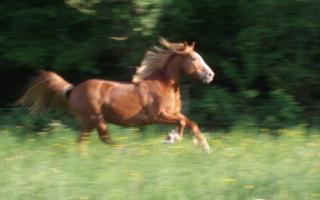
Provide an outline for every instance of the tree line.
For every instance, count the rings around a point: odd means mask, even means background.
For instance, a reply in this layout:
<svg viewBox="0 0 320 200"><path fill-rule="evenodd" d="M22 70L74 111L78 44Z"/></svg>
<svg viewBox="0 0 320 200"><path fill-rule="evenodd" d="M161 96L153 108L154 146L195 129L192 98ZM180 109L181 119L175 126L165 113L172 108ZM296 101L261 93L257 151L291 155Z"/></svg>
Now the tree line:
<svg viewBox="0 0 320 200"><path fill-rule="evenodd" d="M202 85L188 78L183 79L183 84L189 87L189 110L195 120L216 126L229 126L241 120L251 121L258 124L289 125L299 123L311 123L315 124L319 121L320 101L320 43L320 0L202 0L198 1L188 0L45 0L27 0L21 1L3 0L0 4L0 91L1 95L0 102L2 106L11 106L13 102L21 93L29 78L40 69L54 70L73 83L96 77L124 81L129 81L147 49L156 44L159 36L163 36L173 41L196 41L196 49L213 69L217 77L210 86Z"/></svg>

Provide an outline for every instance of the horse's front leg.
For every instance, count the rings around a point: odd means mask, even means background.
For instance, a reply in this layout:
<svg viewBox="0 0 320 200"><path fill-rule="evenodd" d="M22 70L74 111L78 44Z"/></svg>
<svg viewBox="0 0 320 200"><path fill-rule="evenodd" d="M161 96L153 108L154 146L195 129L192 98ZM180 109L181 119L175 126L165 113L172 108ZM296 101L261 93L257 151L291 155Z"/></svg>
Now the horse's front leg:
<svg viewBox="0 0 320 200"><path fill-rule="evenodd" d="M196 140L198 145L205 151L208 153L210 152L210 147L208 144L206 139L201 132L197 124L193 121L184 116L183 114L179 113L178 115L172 116L169 115L164 112L162 112L160 116L161 120L164 122L171 123L171 124L178 123L179 135L182 138L184 130L185 127L189 128L193 134Z"/></svg>
<svg viewBox="0 0 320 200"><path fill-rule="evenodd" d="M185 118L186 126L190 129L194 136L198 145L205 151L208 153L210 153L210 148L209 144L208 144L206 139L201 132L196 122L193 121L187 118Z"/></svg>
<svg viewBox="0 0 320 200"><path fill-rule="evenodd" d="M169 132L167 138L165 142L168 143L173 143L178 140L180 140L183 138L184 130L186 125L185 121L185 117L180 113L174 115L170 115L168 114L164 111L161 111L156 120L158 123L171 124L175 124L179 127ZM178 128L178 132L177 130Z"/></svg>

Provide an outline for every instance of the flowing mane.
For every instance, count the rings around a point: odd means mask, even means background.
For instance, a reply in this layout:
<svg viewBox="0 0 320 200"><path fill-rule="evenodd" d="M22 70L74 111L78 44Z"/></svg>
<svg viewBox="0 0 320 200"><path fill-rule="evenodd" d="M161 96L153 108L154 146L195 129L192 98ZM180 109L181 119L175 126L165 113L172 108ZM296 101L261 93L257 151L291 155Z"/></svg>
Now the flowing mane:
<svg viewBox="0 0 320 200"><path fill-rule="evenodd" d="M160 69L164 67L167 61L170 57L172 54L185 52L186 46L184 43L172 43L167 40L166 39L161 37L159 40L160 43L164 48L157 46L152 47L151 49L147 51L140 65L137 69L136 72L133 77L132 82L137 83L145 79L150 76L153 72Z"/></svg>

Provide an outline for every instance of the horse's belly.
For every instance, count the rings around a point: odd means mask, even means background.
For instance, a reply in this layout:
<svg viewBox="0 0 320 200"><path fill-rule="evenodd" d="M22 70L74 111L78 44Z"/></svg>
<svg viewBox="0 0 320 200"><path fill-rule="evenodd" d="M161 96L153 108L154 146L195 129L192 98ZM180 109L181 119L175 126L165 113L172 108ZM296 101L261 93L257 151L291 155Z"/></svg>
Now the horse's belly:
<svg viewBox="0 0 320 200"><path fill-rule="evenodd" d="M110 102L104 106L103 113L105 120L108 122L116 124L130 126L147 124L152 122L152 120L149 116L147 112L141 104L138 98L132 97L124 99L117 99L116 101Z"/></svg>
<svg viewBox="0 0 320 200"><path fill-rule="evenodd" d="M141 111L133 112L128 112L130 111L123 112L123 110L113 109L107 109L105 113L104 111L104 117L106 121L107 122L119 125L130 126L143 125L147 124L152 123L152 119L147 115L147 113L142 110Z"/></svg>

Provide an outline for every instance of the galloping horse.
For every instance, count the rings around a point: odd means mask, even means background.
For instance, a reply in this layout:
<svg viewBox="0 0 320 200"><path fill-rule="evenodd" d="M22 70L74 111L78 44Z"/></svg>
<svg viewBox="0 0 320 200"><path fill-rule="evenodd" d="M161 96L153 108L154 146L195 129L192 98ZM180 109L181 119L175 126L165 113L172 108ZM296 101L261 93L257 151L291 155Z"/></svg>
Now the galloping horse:
<svg viewBox="0 0 320 200"><path fill-rule="evenodd" d="M137 69L132 81L128 83L105 80L94 79L88 80L77 85L73 85L65 80L56 73L48 71L41 71L39 75L34 78L24 95L16 103L27 106L32 114L36 115L44 111L48 108L54 109L63 108L69 108L76 118L81 127L81 133L77 141L81 142L85 140L93 129L97 129L101 141L108 143L113 143L107 129L106 122L127 126L135 126L155 123L160 124L176 124L178 128L179 137L182 138L185 127L189 128L194 135L198 143L203 150L209 151L210 148L205 138L201 133L196 123L190 120L180 112L182 104L180 93L180 80L182 75L186 74L201 80L205 83L210 83L213 79L214 73L198 53L194 51L195 42L190 45L186 43L172 43L161 37L159 41L163 47L156 46L147 51L141 64Z"/></svg>

